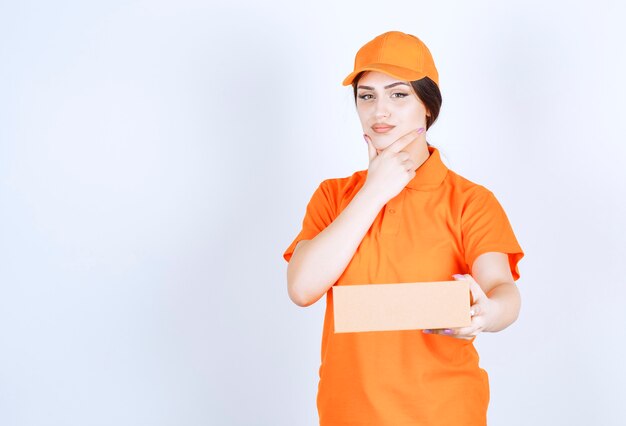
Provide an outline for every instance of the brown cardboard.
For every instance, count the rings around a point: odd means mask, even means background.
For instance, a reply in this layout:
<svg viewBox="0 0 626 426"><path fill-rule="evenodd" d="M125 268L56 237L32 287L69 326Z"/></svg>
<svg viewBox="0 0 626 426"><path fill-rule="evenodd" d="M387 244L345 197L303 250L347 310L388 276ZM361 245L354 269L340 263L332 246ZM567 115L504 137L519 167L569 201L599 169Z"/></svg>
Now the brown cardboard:
<svg viewBox="0 0 626 426"><path fill-rule="evenodd" d="M382 284L350 285L332 286L333 294L335 333L352 332L447 328L467 326L471 324L469 281L453 281Z"/></svg>

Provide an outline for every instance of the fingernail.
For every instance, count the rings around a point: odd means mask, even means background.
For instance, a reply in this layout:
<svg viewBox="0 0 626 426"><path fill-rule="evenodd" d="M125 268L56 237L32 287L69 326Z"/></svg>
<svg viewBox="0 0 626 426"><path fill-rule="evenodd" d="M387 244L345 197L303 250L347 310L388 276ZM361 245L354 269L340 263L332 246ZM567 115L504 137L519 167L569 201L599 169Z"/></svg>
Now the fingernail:
<svg viewBox="0 0 626 426"><path fill-rule="evenodd" d="M446 329L442 332L445 334L452 334L452 330L450 329Z"/></svg>
<svg viewBox="0 0 626 426"><path fill-rule="evenodd" d="M470 315L473 316L475 315L475 310L473 309L470 310Z"/></svg>
<svg viewBox="0 0 626 426"><path fill-rule="evenodd" d="M457 279L461 280L465 279L465 276L460 274L454 274L453 277Z"/></svg>
<svg viewBox="0 0 626 426"><path fill-rule="evenodd" d="M432 333L432 330L428 329L424 329L423 332L423 333L430 334Z"/></svg>
<svg viewBox="0 0 626 426"><path fill-rule="evenodd" d="M417 132L419 134L420 134L424 133L425 129L426 128L419 128Z"/></svg>

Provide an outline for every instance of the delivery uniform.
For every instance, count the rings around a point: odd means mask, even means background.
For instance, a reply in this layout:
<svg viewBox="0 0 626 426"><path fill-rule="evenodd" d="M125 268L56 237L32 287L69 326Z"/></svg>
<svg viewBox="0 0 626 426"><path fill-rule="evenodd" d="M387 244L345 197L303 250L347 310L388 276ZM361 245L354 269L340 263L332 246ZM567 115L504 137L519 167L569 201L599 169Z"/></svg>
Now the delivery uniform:
<svg viewBox="0 0 626 426"><path fill-rule="evenodd" d="M317 405L321 426L359 425L398 426L410 425L463 426L485 425L489 394L488 375L479 365L479 358L472 341L435 334L425 334L420 330L334 333L332 286L327 295L321 348ZM493 193L448 169L442 162L437 148L429 146L430 155L403 190L382 208L336 285L376 284L410 282L450 281L453 274L471 273L471 265L478 256L487 252L507 253L512 274L515 280L519 279L518 263L524 254L517 241L507 217ZM312 239L339 215L365 183L368 170L362 170L349 177L324 180L315 191L307 207L302 229L283 254L288 262L298 241Z"/></svg>

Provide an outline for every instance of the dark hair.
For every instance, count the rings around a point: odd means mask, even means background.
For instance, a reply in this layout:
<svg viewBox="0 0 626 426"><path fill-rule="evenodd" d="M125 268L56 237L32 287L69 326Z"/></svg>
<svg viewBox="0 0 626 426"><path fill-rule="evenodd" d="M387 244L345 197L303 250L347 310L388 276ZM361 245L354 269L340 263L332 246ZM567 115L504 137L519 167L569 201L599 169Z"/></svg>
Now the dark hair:
<svg viewBox="0 0 626 426"><path fill-rule="evenodd" d="M442 99L441 93L437 84L427 76L419 80L410 81L411 86L420 100L421 100L429 114L426 118L426 130L428 130L436 120L441 109ZM360 72L354 79L352 83L355 103L357 99L357 85L364 72Z"/></svg>

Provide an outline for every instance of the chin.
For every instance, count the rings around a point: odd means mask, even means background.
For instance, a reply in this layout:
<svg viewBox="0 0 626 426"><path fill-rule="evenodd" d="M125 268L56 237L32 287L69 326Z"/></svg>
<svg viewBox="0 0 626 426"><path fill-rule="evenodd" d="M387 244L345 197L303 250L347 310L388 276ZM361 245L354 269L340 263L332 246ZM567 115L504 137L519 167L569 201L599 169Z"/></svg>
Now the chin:
<svg viewBox="0 0 626 426"><path fill-rule="evenodd" d="M377 149L382 150L386 148L392 144L396 139L390 135L378 135L374 136L370 136L371 139L374 145Z"/></svg>

